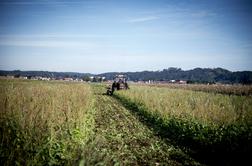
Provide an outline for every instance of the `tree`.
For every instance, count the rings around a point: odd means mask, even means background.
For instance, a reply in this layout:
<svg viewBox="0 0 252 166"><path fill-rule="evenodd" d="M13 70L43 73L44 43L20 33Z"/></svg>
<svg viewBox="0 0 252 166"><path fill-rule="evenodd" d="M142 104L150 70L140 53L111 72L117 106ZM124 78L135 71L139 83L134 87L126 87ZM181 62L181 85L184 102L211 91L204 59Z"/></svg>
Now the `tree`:
<svg viewBox="0 0 252 166"><path fill-rule="evenodd" d="M87 81L91 81L90 77L86 75L85 77L84 75L83 79L82 77L83 81L89 82Z"/></svg>

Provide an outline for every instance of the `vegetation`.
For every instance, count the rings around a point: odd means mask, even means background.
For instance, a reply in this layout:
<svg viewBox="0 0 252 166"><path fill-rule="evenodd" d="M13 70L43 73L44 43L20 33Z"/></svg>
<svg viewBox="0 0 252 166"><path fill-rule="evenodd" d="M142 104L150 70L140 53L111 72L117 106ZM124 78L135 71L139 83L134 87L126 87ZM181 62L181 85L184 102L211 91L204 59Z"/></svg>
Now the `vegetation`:
<svg viewBox="0 0 252 166"><path fill-rule="evenodd" d="M183 87L138 86L132 85L130 90L116 92L113 97L105 95L106 90L103 84L91 84L57 81L37 81L13 79L0 79L0 165L200 165L204 164L211 165L234 165L243 164L243 159L249 159L244 157L252 152L252 95L227 95L216 93L209 93L189 90ZM239 157L240 151L244 158ZM212 88L204 91L211 92ZM209 87L201 85L203 89Z"/></svg>
<svg viewBox="0 0 252 166"><path fill-rule="evenodd" d="M201 122L207 125L217 126L224 125L232 124L240 122L252 122L252 97L244 96L230 96L219 94L206 93L202 92L197 92L188 90L174 89L154 87L132 86L131 91L120 91L120 95L131 99L139 103L139 104L144 103L148 109L155 113L161 114L163 118L164 117L171 118L169 117L184 118L191 118Z"/></svg>
<svg viewBox="0 0 252 166"><path fill-rule="evenodd" d="M0 80L0 134L0 149L1 163L5 165L59 165L66 164L70 165L78 161L79 157L79 152L83 151L83 149L93 131L94 124L94 120L92 107L93 103L93 99L91 90L89 86L84 84L71 84L56 82L24 81L18 80Z"/></svg>
<svg viewBox="0 0 252 166"><path fill-rule="evenodd" d="M148 85L147 86L161 87L165 87L175 89L183 89L187 90L200 91L212 93L216 93L232 95L247 96L252 95L252 86L250 85L235 85L217 84L211 84L207 85L203 84L147 84ZM146 85L145 83L141 85Z"/></svg>
<svg viewBox="0 0 252 166"><path fill-rule="evenodd" d="M106 77L107 80L113 80L114 75L120 74L127 75L131 81L146 81L150 80L159 81L182 80L184 80L190 83L216 83L216 82L228 84L233 84L237 83L242 84L252 84L252 71L246 71L232 72L225 69L219 68L209 69L211 68L197 68L190 70L183 70L179 68L170 67L161 71L153 71L131 72L124 72L122 73L114 72L98 74L98 75L87 73L63 72L36 71L22 71L18 70L10 71L4 71L0 70L0 76L12 75L13 76L39 76L51 78L61 78L70 77L76 79L83 79L87 81L90 81L88 77L92 75L96 78L93 82L98 82L100 77Z"/></svg>
<svg viewBox="0 0 252 166"><path fill-rule="evenodd" d="M151 129L140 121L138 116L126 108L118 101L110 96L104 95L104 86L98 84L92 86L95 93L96 123L94 136L86 147L81 163L85 165L200 165L200 163L191 158L187 153L175 145L164 141Z"/></svg>
<svg viewBox="0 0 252 166"><path fill-rule="evenodd" d="M215 82L232 84L236 83L245 84L252 84L252 72L250 71L232 72L225 69L219 68L212 69L208 68L197 68L190 70L185 70L185 71L179 68L170 67L172 68L165 69L161 71L151 71L133 72L115 73L117 72L100 74L100 76L105 76L108 80L113 79L113 76L117 74L122 74L126 75L133 81L146 81L150 80L159 81L182 80L188 81L190 83L215 83Z"/></svg>
<svg viewBox="0 0 252 166"><path fill-rule="evenodd" d="M212 93L198 92L188 90L174 89L156 87L136 86L132 86L130 91L121 91L116 94L116 98L120 100L127 108L134 110L147 119L148 123L156 124L155 127L158 132L162 137L174 140L181 145L186 146L194 150L198 157L209 157L209 153L214 153L210 156L216 155L219 161L230 164L236 158L229 158L238 152L242 152L246 154L250 154L252 147L252 96L239 96L216 94ZM224 154L219 160L219 154Z"/></svg>
<svg viewBox="0 0 252 166"><path fill-rule="evenodd" d="M78 78L80 79L84 77L88 77L92 75L90 73L86 73L68 72L59 72L41 71L22 71L18 70L10 71L6 71L0 70L0 76L5 76L9 75L17 77L23 76L30 77L40 76L40 77L57 78L63 78L67 77L74 78L74 79Z"/></svg>

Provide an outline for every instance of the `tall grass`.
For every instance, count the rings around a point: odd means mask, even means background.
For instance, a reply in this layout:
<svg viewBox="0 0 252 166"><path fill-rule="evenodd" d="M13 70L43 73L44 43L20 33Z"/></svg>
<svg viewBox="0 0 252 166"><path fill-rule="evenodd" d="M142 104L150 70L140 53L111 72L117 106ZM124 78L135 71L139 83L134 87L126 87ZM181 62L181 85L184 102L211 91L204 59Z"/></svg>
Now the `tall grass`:
<svg viewBox="0 0 252 166"><path fill-rule="evenodd" d="M159 126L159 129L163 135L179 143L190 147L199 152L220 152L224 154L230 153L243 152L247 153L252 151L252 96L247 96L225 95L220 94L201 92L179 89L172 89L159 87L137 86L131 86L130 91L119 91L114 96L137 111L149 121Z"/></svg>
<svg viewBox="0 0 252 166"><path fill-rule="evenodd" d="M0 134L0 147L1 163L5 165L35 165L55 165L70 164L78 161L79 153L88 140L94 126L94 120L92 107L93 101L91 90L88 85L80 84L54 83L35 81L5 80L0 80Z"/></svg>
<svg viewBox="0 0 252 166"><path fill-rule="evenodd" d="M247 96L252 95L252 86L250 85L232 85L214 84L210 85L202 84L149 84L149 86L160 87L165 87L175 89L183 89L190 90L207 92L224 94L233 95Z"/></svg>
<svg viewBox="0 0 252 166"><path fill-rule="evenodd" d="M239 122L249 123L252 124L252 97L246 96L226 95L210 93L190 91L192 90L173 89L156 87L133 86L130 91L120 91L120 95L127 97L139 103L144 103L149 110L154 114L158 113L165 118L176 117L182 119L193 119L198 121L204 124L209 125L216 126L233 124Z"/></svg>

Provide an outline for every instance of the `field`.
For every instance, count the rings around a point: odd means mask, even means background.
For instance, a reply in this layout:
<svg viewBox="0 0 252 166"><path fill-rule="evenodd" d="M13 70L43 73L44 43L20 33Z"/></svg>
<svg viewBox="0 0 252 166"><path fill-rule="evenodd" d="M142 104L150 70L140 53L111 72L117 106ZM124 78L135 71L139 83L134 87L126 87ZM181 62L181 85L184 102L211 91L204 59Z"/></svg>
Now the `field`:
<svg viewBox="0 0 252 166"><path fill-rule="evenodd" d="M155 87L165 87L173 89L181 89L197 91L201 91L206 92L223 94L232 95L247 96L252 95L252 85L239 85L215 84L177 84L173 84L169 83L171 84L147 84L147 87L148 86ZM146 84L143 85L145 85L146 86Z"/></svg>
<svg viewBox="0 0 252 166"><path fill-rule="evenodd" d="M249 87L239 86L229 87L223 90L201 85L193 88L161 86L149 86L131 85L129 90L116 92L114 96L105 96L105 84L95 84L64 82L54 82L0 79L0 152L1 165L235 165L250 161L247 157L251 152L252 130L252 97Z"/></svg>
<svg viewBox="0 0 252 166"><path fill-rule="evenodd" d="M224 164L231 158L237 158L240 152L245 154L251 151L252 115L252 100L251 96L223 95L224 94L209 93L180 89L175 89L159 87L137 86L132 86L131 91L121 91L116 94L116 98L122 102L127 107L138 112L139 115L147 119L147 123L154 128L160 136L174 140L177 144L188 147L196 153L196 157L204 158L206 159L219 161L223 160Z"/></svg>
<svg viewBox="0 0 252 166"><path fill-rule="evenodd" d="M78 152L83 148L93 131L94 125L93 112L92 108L93 100L90 86L79 84L53 83L31 81L9 80L1 80L0 85L0 110L1 152L0 150L1 160L5 165L34 165L35 163L41 165L52 165L66 163L72 163L79 158Z"/></svg>

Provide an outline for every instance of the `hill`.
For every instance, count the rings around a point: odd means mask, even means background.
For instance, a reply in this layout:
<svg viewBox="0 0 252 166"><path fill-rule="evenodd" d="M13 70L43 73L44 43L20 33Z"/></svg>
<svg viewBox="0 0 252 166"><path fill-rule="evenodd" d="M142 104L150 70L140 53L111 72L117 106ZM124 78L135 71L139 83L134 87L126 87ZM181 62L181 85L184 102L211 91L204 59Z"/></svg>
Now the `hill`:
<svg viewBox="0 0 252 166"><path fill-rule="evenodd" d="M6 75L15 76L30 76L34 77L37 76L41 77L56 78L64 78L68 77L73 78L82 78L86 76L90 76L93 74L87 73L70 72L58 72L42 71L22 71L18 70L8 71L0 70L0 76L8 76Z"/></svg>
<svg viewBox="0 0 252 166"><path fill-rule="evenodd" d="M107 80L112 80L116 74L123 74L128 76L129 80L134 81L149 81L147 80L159 81L180 80L184 80L190 83L217 83L215 82L221 83L232 84L236 83L247 84L252 84L252 71L240 71L234 72L221 68L213 68L215 69L207 68L197 68L190 70L183 70L180 68L171 67L160 71L152 71L130 72L111 72L99 74L95 75L95 74L88 73L66 72L61 72L39 71L22 71L18 70L10 71L6 71L0 70L0 76L12 75L13 76L37 76L55 78L63 78L67 77L76 78L82 78L88 76L106 77Z"/></svg>
<svg viewBox="0 0 252 166"><path fill-rule="evenodd" d="M114 74L124 74L128 76L130 80L135 81L146 81L150 80L159 81L180 80L184 80L189 82L192 83L213 83L217 82L222 83L232 83L251 84L252 82L252 72L250 71L244 71L232 72L228 70L221 68L216 68L212 69L208 68L197 68L190 70L183 70L179 68L178 68L170 67L172 68L164 69L161 71L153 71L131 72L115 72L99 74L99 76L103 76L107 78L108 79L113 79Z"/></svg>

